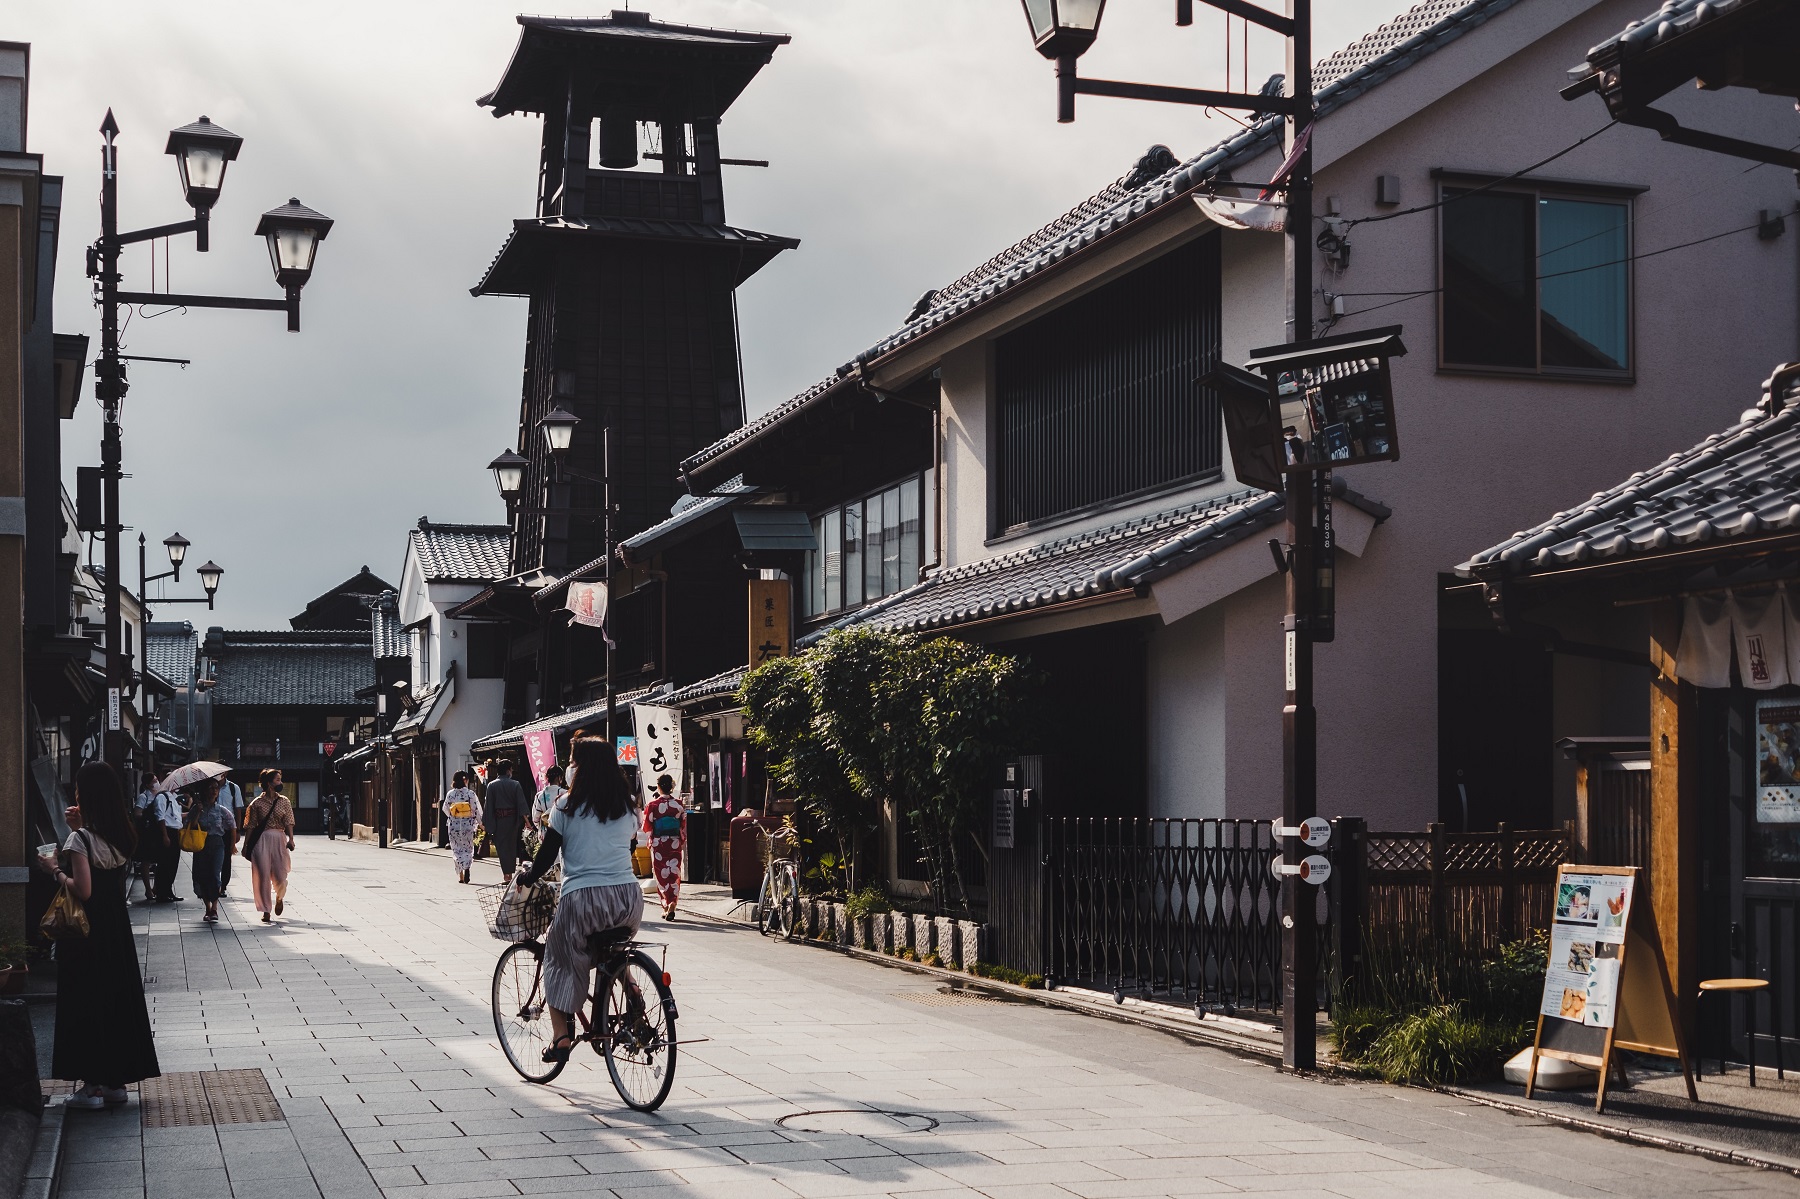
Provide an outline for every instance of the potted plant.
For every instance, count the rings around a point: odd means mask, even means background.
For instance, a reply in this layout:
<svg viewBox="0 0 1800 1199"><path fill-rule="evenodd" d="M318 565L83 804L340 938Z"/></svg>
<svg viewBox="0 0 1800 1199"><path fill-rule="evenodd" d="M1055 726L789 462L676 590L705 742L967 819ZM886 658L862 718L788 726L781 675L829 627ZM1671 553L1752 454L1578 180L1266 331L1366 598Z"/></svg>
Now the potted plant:
<svg viewBox="0 0 1800 1199"><path fill-rule="evenodd" d="M0 995L14 995L22 992L29 974L28 947L22 938L8 934L0 934Z"/></svg>

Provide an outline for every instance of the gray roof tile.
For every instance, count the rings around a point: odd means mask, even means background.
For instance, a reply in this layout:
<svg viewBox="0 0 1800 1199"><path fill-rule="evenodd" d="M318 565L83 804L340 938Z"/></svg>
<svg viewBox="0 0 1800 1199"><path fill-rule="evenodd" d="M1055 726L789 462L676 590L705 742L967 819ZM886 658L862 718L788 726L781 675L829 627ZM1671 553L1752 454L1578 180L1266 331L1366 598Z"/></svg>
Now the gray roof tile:
<svg viewBox="0 0 1800 1199"><path fill-rule="evenodd" d="M1457 568L1459 574L1484 578L1525 575L1587 564L1652 558L1662 553L1800 529L1800 385L1800 365L1780 367L1764 385L1764 399L1735 425L1593 497L1583 506L1557 513L1548 520L1479 553Z"/></svg>
<svg viewBox="0 0 1800 1199"><path fill-rule="evenodd" d="M1605 55L1615 47L1623 51L1640 51L1691 30L1706 22L1748 6L1757 0L1667 0L1643 18L1631 21L1620 33L1593 47L1588 53L1589 62ZM1585 65L1570 72L1586 74L1588 69Z"/></svg>
<svg viewBox="0 0 1800 1199"><path fill-rule="evenodd" d="M1065 538L937 572L912 588L868 606L827 627L835 628L859 625L898 631L929 631L1025 612L1049 605L1126 590L1206 557L1281 518L1282 498L1274 493L1242 491L1129 520ZM826 630L821 630L804 639L808 644Z"/></svg>
<svg viewBox="0 0 1800 1199"><path fill-rule="evenodd" d="M190 622L151 622L145 636L145 664L160 677L178 687L186 686L194 672L198 650L198 637Z"/></svg>
<svg viewBox="0 0 1800 1199"><path fill-rule="evenodd" d="M410 534L412 545L418 556L424 577L428 582L445 581L489 582L510 574L511 541L509 527L502 525L435 524L422 516L417 526Z"/></svg>
<svg viewBox="0 0 1800 1199"><path fill-rule="evenodd" d="M708 699L735 694L742 682L748 668L738 666L711 677L678 689L658 702L666 706L681 708Z"/></svg>
<svg viewBox="0 0 1800 1199"><path fill-rule="evenodd" d="M927 295L902 327L877 342L832 375L694 454L681 465L689 471L782 421L849 377L857 363L875 360L1004 293L1059 262L1190 193L1207 179L1278 145L1283 120L1270 115L1179 165L1170 155L1165 169L1154 171L1157 146L1119 180L968 273ZM1316 109L1323 117L1512 6L1520 0L1426 0L1319 63L1314 72Z"/></svg>
<svg viewBox="0 0 1800 1199"><path fill-rule="evenodd" d="M217 682L212 692L212 702L219 706L305 706L353 709L364 706L354 693L375 681L369 630L354 630L260 631L229 631L224 634L224 644L214 652Z"/></svg>
<svg viewBox="0 0 1800 1199"><path fill-rule="evenodd" d="M397 607L397 593L390 591L380 595L372 609L371 631L373 656L377 659L392 659L405 658L410 655L410 644L399 617Z"/></svg>

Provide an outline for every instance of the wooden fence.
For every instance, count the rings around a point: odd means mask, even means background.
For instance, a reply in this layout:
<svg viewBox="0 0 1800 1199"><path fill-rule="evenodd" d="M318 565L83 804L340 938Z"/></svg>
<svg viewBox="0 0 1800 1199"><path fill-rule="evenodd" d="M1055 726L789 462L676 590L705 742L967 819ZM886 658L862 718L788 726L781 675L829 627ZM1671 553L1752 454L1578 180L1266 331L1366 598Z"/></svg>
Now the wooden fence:
<svg viewBox="0 0 1800 1199"><path fill-rule="evenodd" d="M1422 832L1368 832L1350 840L1340 852L1356 853L1362 868L1357 894L1338 897L1342 922L1405 945L1426 937L1481 956L1550 924L1557 866L1572 860L1573 833L1571 827L1549 830L1513 830L1503 823L1492 833L1452 833L1436 822Z"/></svg>

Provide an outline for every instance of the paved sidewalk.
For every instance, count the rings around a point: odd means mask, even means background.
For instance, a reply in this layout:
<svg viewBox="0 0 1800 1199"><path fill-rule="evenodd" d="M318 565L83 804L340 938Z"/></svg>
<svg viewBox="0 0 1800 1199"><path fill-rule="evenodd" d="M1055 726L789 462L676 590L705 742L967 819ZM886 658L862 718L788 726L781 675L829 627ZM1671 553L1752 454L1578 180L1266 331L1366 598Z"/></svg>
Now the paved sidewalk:
<svg viewBox="0 0 1800 1199"><path fill-rule="evenodd" d="M904 1194L914 1199L1117 1199L1254 1192L1280 1196L1436 1196L1800 1194L1795 1177L1621 1144L1434 1093L1368 1084L1309 1081L1150 1030L1041 1007L944 992L935 981L708 923L649 924L646 935L667 939L684 1043L675 1090L660 1113L640 1117L621 1106L596 1055L579 1055L554 1087L531 1087L512 1074L495 1044L486 992L499 945L485 937L474 897L434 855L398 853L310 836L300 841L288 915L264 928L241 896L228 900L221 927L201 926L199 903L136 909L167 1090L192 1071L260 1071L280 1112L215 1102L179 1110L166 1096L106 1114L71 1112L65 1199L337 1199L479 1199L581 1193L628 1199L796 1199ZM499 881L496 867L478 863L476 880Z"/></svg>

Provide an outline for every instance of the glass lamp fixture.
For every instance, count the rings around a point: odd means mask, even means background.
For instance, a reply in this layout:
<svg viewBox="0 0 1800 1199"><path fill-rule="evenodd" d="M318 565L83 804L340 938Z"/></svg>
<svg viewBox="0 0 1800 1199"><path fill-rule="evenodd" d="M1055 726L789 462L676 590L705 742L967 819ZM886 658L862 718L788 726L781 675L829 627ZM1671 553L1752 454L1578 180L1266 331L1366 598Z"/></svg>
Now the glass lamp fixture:
<svg viewBox="0 0 1800 1199"><path fill-rule="evenodd" d="M1106 0L1023 0L1035 47L1045 58L1053 60L1079 57L1092 45L1096 37Z"/></svg>
<svg viewBox="0 0 1800 1199"><path fill-rule="evenodd" d="M176 158L184 194L190 206L199 214L210 210L219 198L227 165L237 157L243 139L201 115L197 121L169 132L165 153Z"/></svg>
<svg viewBox="0 0 1800 1199"><path fill-rule="evenodd" d="M262 214L255 233L266 239L277 285L294 291L304 286L311 274L318 243L324 239L335 222L291 197L287 204Z"/></svg>
<svg viewBox="0 0 1800 1199"><path fill-rule="evenodd" d="M572 443L573 432L581 420L558 404L538 422L543 433L550 453L560 459L567 453Z"/></svg>
<svg viewBox="0 0 1800 1199"><path fill-rule="evenodd" d="M183 563L188 549L191 543L177 532L163 541L168 557L177 574Z"/></svg>
<svg viewBox="0 0 1800 1199"><path fill-rule="evenodd" d="M517 499L522 489L525 468L529 465L528 459L508 448L490 462L489 467L493 472L497 488L504 499L509 503Z"/></svg>
<svg viewBox="0 0 1800 1199"><path fill-rule="evenodd" d="M210 559L197 570L202 586L210 599L218 590L224 570Z"/></svg>

